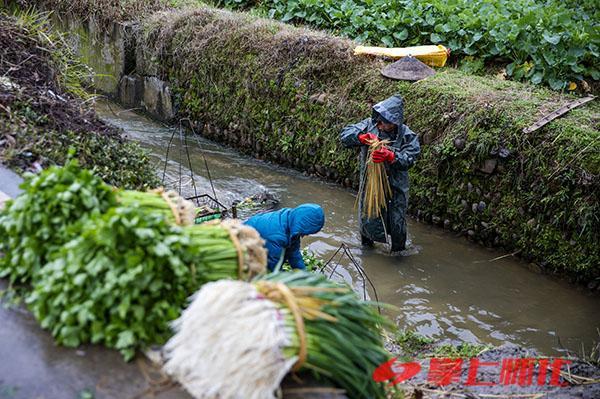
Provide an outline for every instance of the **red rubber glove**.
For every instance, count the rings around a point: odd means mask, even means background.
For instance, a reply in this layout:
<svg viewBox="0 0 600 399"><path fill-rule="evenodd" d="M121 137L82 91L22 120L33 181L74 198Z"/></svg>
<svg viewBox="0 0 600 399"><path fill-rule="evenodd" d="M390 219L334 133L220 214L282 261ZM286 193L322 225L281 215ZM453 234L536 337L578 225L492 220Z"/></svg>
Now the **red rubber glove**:
<svg viewBox="0 0 600 399"><path fill-rule="evenodd" d="M374 153L372 153L373 162L377 163L386 162L393 162L395 158L395 153L387 148L381 148L372 152Z"/></svg>
<svg viewBox="0 0 600 399"><path fill-rule="evenodd" d="M378 138L375 134L368 132L370 133L366 133L360 134L357 136L359 141L363 144L366 145L370 145L371 142L374 141L378 140Z"/></svg>

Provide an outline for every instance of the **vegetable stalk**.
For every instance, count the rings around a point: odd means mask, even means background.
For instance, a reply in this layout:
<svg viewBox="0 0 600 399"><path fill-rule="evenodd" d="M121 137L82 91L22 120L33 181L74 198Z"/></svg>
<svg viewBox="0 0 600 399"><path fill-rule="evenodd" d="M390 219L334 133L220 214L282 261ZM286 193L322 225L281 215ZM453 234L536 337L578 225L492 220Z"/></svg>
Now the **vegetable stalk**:
<svg viewBox="0 0 600 399"><path fill-rule="evenodd" d="M388 147L389 140L374 140L369 144L368 157L366 165L366 173L365 184L363 189L364 193L364 202L362 211L363 215L370 219L380 217L383 209L387 209L387 203L392 194L387 174L384 163L377 163L373 161L373 152L379 149Z"/></svg>

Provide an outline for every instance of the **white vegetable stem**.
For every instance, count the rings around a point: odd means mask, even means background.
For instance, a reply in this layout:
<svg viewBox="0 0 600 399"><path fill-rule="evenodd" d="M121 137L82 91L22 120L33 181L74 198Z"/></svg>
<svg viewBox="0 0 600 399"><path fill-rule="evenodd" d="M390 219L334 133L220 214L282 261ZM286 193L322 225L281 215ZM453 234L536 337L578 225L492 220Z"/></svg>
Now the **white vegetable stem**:
<svg viewBox="0 0 600 399"><path fill-rule="evenodd" d="M173 324L176 333L165 346L167 362L164 367L166 372L178 380L194 398L245 399L266 399L275 398L274 394L284 377L296 362L297 357L286 359L282 350L290 344L284 323L284 316L274 303L262 297L253 285L245 282L223 280L204 285L200 291L194 296L191 304Z"/></svg>

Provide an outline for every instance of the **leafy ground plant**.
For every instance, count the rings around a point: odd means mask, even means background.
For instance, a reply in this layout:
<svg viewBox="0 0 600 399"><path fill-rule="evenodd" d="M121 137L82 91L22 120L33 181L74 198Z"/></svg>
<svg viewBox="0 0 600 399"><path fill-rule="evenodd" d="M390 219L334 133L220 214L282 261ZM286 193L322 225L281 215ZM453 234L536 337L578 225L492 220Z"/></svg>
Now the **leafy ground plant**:
<svg viewBox="0 0 600 399"><path fill-rule="evenodd" d="M450 48L455 56L475 56L484 60L505 63L507 75L517 80L527 80L535 84L544 83L556 90L574 88L575 83L585 79L597 81L600 77L597 60L600 54L599 10L591 0L577 2L521 0L516 1L506 0L455 0L445 1L403 0L392 2L385 0L353 0L316 2L312 0L272 0L257 2L250 0L213 0L214 4L238 9L255 7L264 15L286 22L301 23L332 31L363 42L390 47L440 43Z"/></svg>
<svg viewBox="0 0 600 399"><path fill-rule="evenodd" d="M320 270L324 264L324 261L318 258L311 250L307 248L303 248L301 252L305 266L307 271L316 272ZM292 271L291 266L287 262L282 265L282 271Z"/></svg>

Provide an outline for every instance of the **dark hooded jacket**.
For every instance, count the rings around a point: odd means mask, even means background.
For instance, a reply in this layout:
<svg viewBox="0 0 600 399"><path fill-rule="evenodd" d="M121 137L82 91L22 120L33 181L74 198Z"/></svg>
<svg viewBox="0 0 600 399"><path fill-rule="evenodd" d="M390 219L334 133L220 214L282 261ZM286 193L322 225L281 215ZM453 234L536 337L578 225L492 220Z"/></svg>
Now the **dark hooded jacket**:
<svg viewBox="0 0 600 399"><path fill-rule="evenodd" d="M276 211L257 215L250 218L244 223L257 230L262 238L266 241L265 246L268 252L268 268L272 271L281 260L286 261L295 269L306 269L300 249L300 238L306 235L313 234L321 230L324 224L324 213L321 207L315 204L304 204L294 208L286 208Z"/></svg>
<svg viewBox="0 0 600 399"><path fill-rule="evenodd" d="M362 235L376 242L387 242L386 232L391 238L392 250L400 250L405 248L406 234L406 223L405 216L408 203L408 193L409 187L408 170L414 163L420 152L420 147L417 135L403 124L403 102L401 96L393 96L373 106L372 117L344 128L341 133L341 141L345 147L360 147L360 184L359 193L364 193L365 173L368 147L358 141L358 134L373 133L382 139L387 139L391 141L390 148L395 154L395 160L391 163L385 163L386 168L392 192L392 197L389 202L387 210L380 219L368 219L362 215L363 195L359 199L359 210L360 230ZM380 116L397 126L395 132L389 133L377 130L376 123Z"/></svg>

